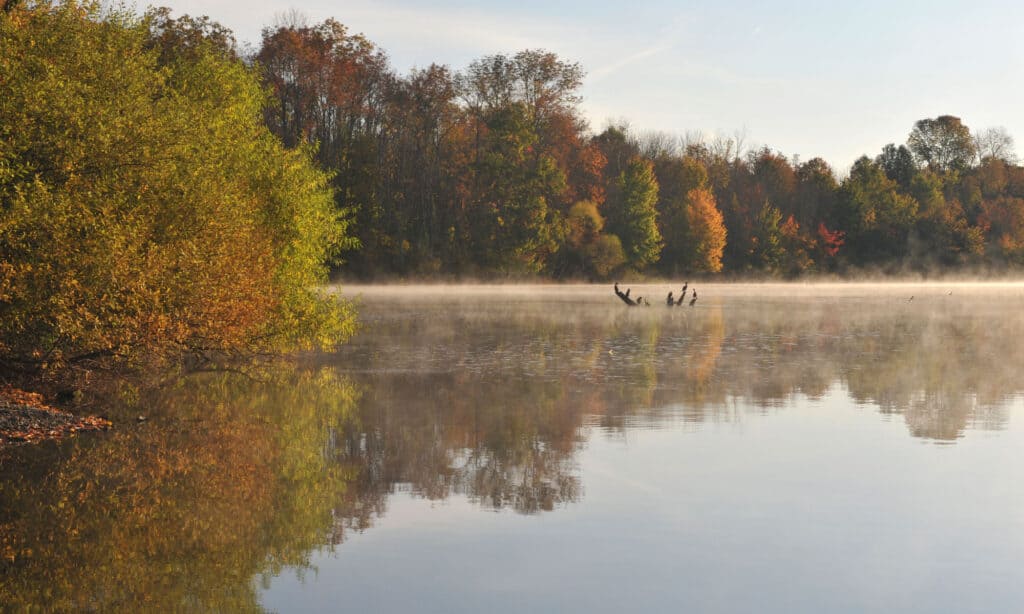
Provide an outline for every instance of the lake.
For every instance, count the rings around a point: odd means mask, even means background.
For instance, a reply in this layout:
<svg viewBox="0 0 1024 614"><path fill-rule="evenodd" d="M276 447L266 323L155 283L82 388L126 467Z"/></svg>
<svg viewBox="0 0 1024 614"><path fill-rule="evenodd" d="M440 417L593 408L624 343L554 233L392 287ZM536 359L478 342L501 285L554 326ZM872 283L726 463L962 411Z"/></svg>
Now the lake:
<svg viewBox="0 0 1024 614"><path fill-rule="evenodd" d="M200 373L149 386L122 386L101 409L118 425L111 432L0 452L0 603L12 610L370 612L669 612L1016 611L1024 607L1024 284L698 284L695 306L665 307L665 284L622 284L652 306L627 308L609 286L344 286L343 294L358 299L363 330L340 351L250 373Z"/></svg>

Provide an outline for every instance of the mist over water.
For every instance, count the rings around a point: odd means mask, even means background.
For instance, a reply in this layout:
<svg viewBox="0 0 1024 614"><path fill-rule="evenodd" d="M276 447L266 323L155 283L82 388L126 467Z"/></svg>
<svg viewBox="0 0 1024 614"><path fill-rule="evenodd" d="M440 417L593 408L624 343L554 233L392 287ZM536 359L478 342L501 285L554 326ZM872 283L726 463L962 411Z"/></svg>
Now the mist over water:
<svg viewBox="0 0 1024 614"><path fill-rule="evenodd" d="M969 425L998 428L1000 411L1018 392L1024 325L1020 309L1024 288L1022 283L780 284L697 284L699 299L695 306L665 307L665 296L671 288L664 284L629 284L633 297L650 296L651 307L627 307L612 294L610 286L345 286L345 294L363 301L365 334L342 353L352 369L382 375L393 372L460 373L526 386L535 381L561 381L569 387L620 383L633 393L605 401L616 412L628 415L676 411L693 416L722 413L742 401L753 407L778 407L796 394L812 399L841 392L885 415L904 415L913 434L937 440L957 439Z"/></svg>
<svg viewBox="0 0 1024 614"><path fill-rule="evenodd" d="M628 308L607 285L342 286L341 293L359 302L362 327L356 338L335 353L309 356L296 367L255 379L230 373L194 375L154 393L126 397L114 414L128 416L113 433L0 457L0 602L72 609L140 608L299 611L770 611L1011 611L1024 601L1024 509L1023 284L696 284L698 303L668 308L664 296L678 286L622 283L652 305Z"/></svg>

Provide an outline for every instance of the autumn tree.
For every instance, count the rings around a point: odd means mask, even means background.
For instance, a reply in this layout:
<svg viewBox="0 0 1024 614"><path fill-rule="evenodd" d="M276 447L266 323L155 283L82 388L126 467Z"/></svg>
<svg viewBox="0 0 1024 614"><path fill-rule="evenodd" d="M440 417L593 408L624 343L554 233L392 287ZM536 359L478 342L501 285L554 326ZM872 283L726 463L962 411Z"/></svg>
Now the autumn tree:
<svg viewBox="0 0 1024 614"><path fill-rule="evenodd" d="M758 188L757 200L770 202L783 213L787 215L794 213L794 200L797 184L796 174L788 159L784 156L765 147L759 151L751 153L750 167L752 175L751 179Z"/></svg>
<svg viewBox="0 0 1024 614"><path fill-rule="evenodd" d="M287 23L263 29L260 49L255 58L273 94L272 103L266 105L265 119L268 127L290 147L306 144L313 145L320 165L331 172L338 212L356 215L354 231L365 248L353 256L353 266L366 268L372 266L380 253L387 249L391 237L386 226L392 219L379 199L377 189L381 164L379 143L387 96L394 80L386 55L364 36L351 34L345 26L332 18L319 24Z"/></svg>
<svg viewBox="0 0 1024 614"><path fill-rule="evenodd" d="M995 256L997 264L1012 265L1024 265L1024 198L1005 195L984 202L982 206L981 222L983 226L988 228L988 252Z"/></svg>
<svg viewBox="0 0 1024 614"><path fill-rule="evenodd" d="M600 150L606 162L605 176L610 184L616 180L627 167L631 160L640 156L640 149L638 143L631 137L627 126L621 125L611 125L593 138L593 142Z"/></svg>
<svg viewBox="0 0 1024 614"><path fill-rule="evenodd" d="M779 268L779 272L788 277L794 277L817 269L817 264L814 259L817 248L817 238L802 229L795 216L791 214L779 225L783 255Z"/></svg>
<svg viewBox="0 0 1024 614"><path fill-rule="evenodd" d="M831 266L835 266L835 260L845 244L845 232L840 230L829 230L823 221L819 223L816 233L816 244L819 263L826 263Z"/></svg>
<svg viewBox="0 0 1024 614"><path fill-rule="evenodd" d="M717 209L713 193L707 187L707 171L697 158L689 156L678 159L665 154L658 159L655 166L659 185L658 216L659 230L665 242L658 266L664 274L673 275L688 272L719 272L722 267L722 254L726 244L726 231L721 212Z"/></svg>
<svg viewBox="0 0 1024 614"><path fill-rule="evenodd" d="M722 258L726 243L727 232L721 212L717 209L713 195L707 188L692 189L687 198L688 204L686 213L687 229L684 246L688 253L685 259L687 270L696 272L719 273L722 269Z"/></svg>
<svg viewBox="0 0 1024 614"><path fill-rule="evenodd" d="M959 201L955 198L946 200L942 177L926 170L915 175L910 187L910 195L919 203L909 254L912 264L924 267L939 264L950 265L964 263L972 257L980 256L983 250L983 239L980 229L972 228Z"/></svg>
<svg viewBox="0 0 1024 614"><path fill-rule="evenodd" d="M577 92L582 82L583 71L578 64L560 60L556 54L541 50L524 50L512 56L498 54L484 57L471 63L459 79L460 89L469 107L479 113L505 108L514 103L523 104L527 116L538 128L554 116L573 112L580 99Z"/></svg>
<svg viewBox="0 0 1024 614"><path fill-rule="evenodd" d="M387 237L377 242L378 252L369 258L378 270L400 273L415 272L429 274L459 267L468 258L467 241L462 238L466 227L463 205L470 172L468 156L469 132L464 115L458 105L458 92L454 75L447 67L432 65L425 69L415 69L406 76L395 80L388 93L386 109L378 141L379 153L374 190L382 212L379 228Z"/></svg>
<svg viewBox="0 0 1024 614"><path fill-rule="evenodd" d="M686 271L692 255L689 233L690 229L688 215L691 202L689 198L691 191L705 188L707 181L707 173L700 161L691 157L677 158L664 154L655 159L654 166L659 187L657 207L658 217L658 229L665 243L659 262L659 268L664 274L671 275Z"/></svg>
<svg viewBox="0 0 1024 614"><path fill-rule="evenodd" d="M165 65L181 55L193 55L208 53L216 53L227 59L238 59L238 48L234 35L229 29L205 16L197 17L186 15L174 17L170 8L160 7L151 10L148 15L150 22L150 36L146 47L156 47L160 53L160 63Z"/></svg>
<svg viewBox="0 0 1024 614"><path fill-rule="evenodd" d="M474 261L497 271L523 271L558 270L558 264L550 257L564 245L567 215L574 203L584 200L599 204L604 194L600 176L605 162L599 151L589 146L583 137L585 123L577 116L578 90L583 74L578 64L560 60L556 54L540 50L526 50L511 56L499 54L475 60L456 79L472 134L469 237L478 247ZM488 253L493 245L504 251L497 254Z"/></svg>
<svg viewBox="0 0 1024 614"><path fill-rule="evenodd" d="M596 204L588 201L580 201L572 207L567 218L567 229L564 248L560 255L562 261L557 271L562 275L575 276L579 275L594 279L605 279L627 261L618 236L604 234L605 219L601 215Z"/></svg>
<svg viewBox="0 0 1024 614"><path fill-rule="evenodd" d="M334 298L320 294L328 263L346 243L346 225L334 209L327 175L314 167L308 147L287 150L262 124L263 90L255 75L214 40L193 36L192 22L171 22L160 11L147 17L72 3L40 3L0 16L0 309L0 359L7 367L28 370L102 362L119 365L243 354L290 348L333 345L352 331L351 312ZM174 41L188 40L187 48L175 51ZM188 26L184 32L169 32L176 24Z"/></svg>

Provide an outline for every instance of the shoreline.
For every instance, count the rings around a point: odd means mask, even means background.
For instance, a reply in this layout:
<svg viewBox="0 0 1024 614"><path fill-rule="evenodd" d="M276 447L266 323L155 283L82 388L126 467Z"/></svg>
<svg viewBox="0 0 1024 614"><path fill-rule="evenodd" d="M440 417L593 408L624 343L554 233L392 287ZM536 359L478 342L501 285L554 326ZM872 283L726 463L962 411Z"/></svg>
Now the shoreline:
<svg viewBox="0 0 1024 614"><path fill-rule="evenodd" d="M0 449L11 446L63 439L79 432L109 430L112 426L111 421L95 416L78 416L46 404L41 394L29 392L7 385L0 388Z"/></svg>

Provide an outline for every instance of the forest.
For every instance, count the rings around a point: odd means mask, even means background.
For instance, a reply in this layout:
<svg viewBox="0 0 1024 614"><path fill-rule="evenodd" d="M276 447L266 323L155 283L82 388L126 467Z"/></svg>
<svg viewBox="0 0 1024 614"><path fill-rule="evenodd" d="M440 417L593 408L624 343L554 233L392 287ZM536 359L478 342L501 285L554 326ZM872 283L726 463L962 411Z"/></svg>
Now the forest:
<svg viewBox="0 0 1024 614"><path fill-rule="evenodd" d="M164 7L141 14L96 3L5 0L0 11L0 358L9 372L80 363L197 359L332 346L355 330L351 307L321 292L329 274L346 279L442 278L604 280L622 276L671 277L713 275L755 278L986 270L1006 273L1024 263L1024 169L1016 163L1011 135L999 127L973 131L949 114L915 122L905 140L861 158L842 176L820 157L802 161L765 147L747 149L742 138L706 139L632 130L621 122L594 131L581 112L584 67L537 48L482 57L457 70L436 64L398 75L383 49L331 18L313 25L294 15L264 29L259 45L243 50L229 29L205 17L174 16Z"/></svg>
<svg viewBox="0 0 1024 614"><path fill-rule="evenodd" d="M586 75L582 66L540 49L481 57L460 70L434 64L400 76L389 64L387 52L333 19L312 25L297 19L265 29L258 49L249 60L271 89L275 104L266 111L267 126L289 146L316 144L319 164L332 172L338 209L354 212L353 230L362 248L350 254L343 273L360 278L446 276L504 277L534 275L557 279L600 280L630 272L658 276L717 274L750 277L793 277L811 274L933 274L945 271L1004 271L1024 263L1024 169L1016 164L1012 137L1000 126L972 131L957 116L945 115L915 122L903 143L894 142L857 160L842 177L821 157L802 161L766 146L745 150L742 137L707 139L661 132L635 133L626 125L610 124L597 133L582 119L580 89ZM231 45L230 33L220 30L224 44Z"/></svg>

